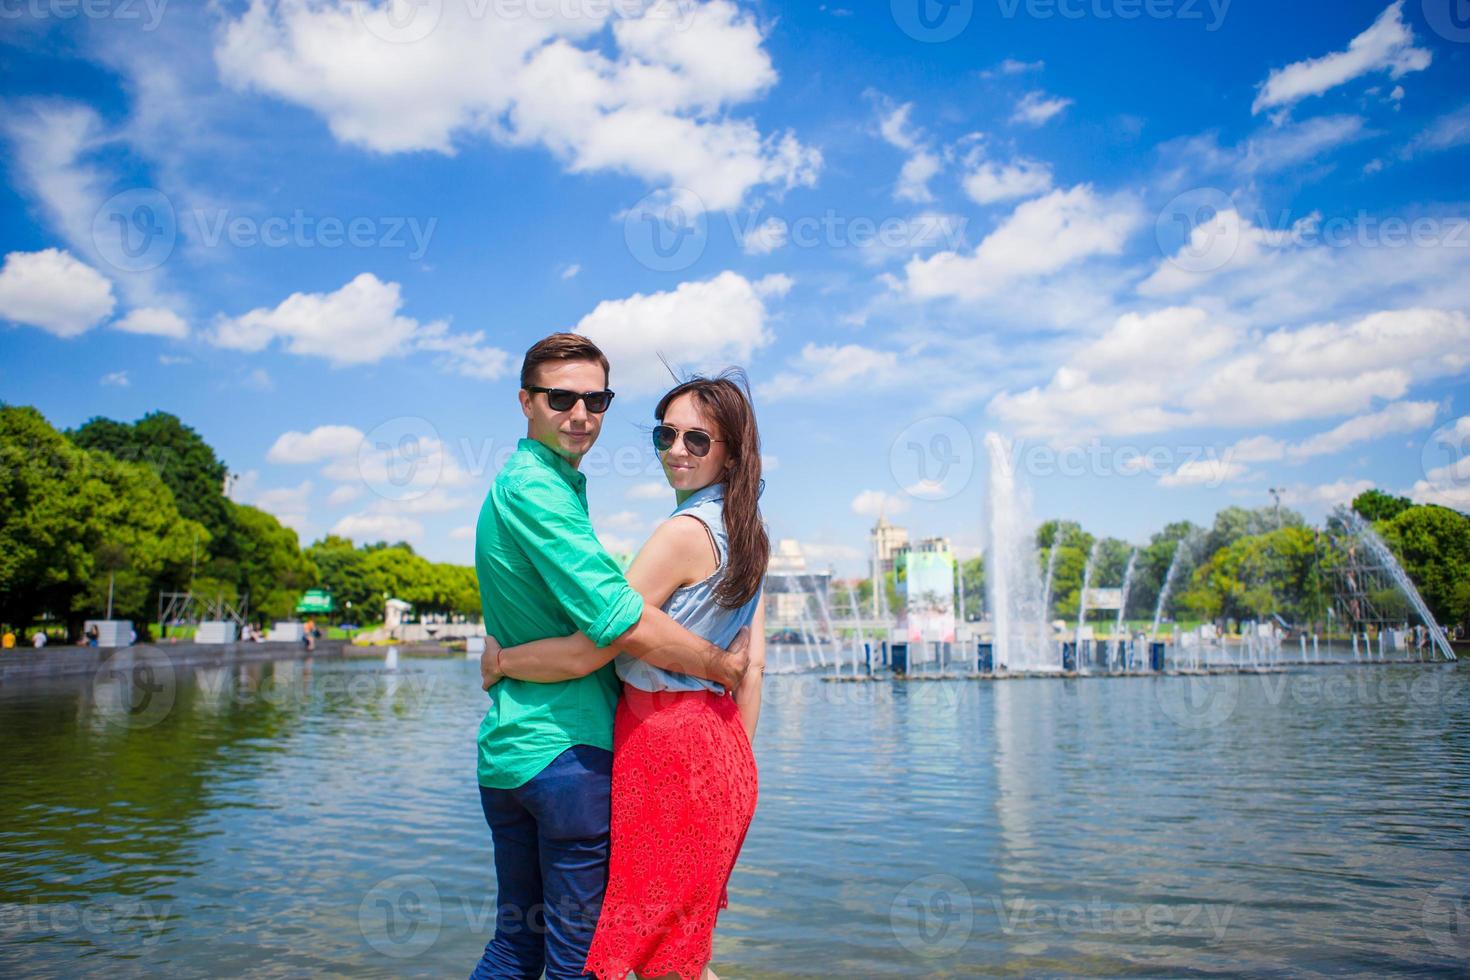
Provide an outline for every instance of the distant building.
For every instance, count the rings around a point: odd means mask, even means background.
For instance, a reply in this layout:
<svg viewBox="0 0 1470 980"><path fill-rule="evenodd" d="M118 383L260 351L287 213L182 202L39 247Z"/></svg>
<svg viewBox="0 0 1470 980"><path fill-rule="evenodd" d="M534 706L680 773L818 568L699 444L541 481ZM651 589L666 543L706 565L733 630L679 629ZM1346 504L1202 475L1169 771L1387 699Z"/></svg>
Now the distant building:
<svg viewBox="0 0 1470 980"><path fill-rule="evenodd" d="M884 517L880 516L870 533L871 553L881 572L893 571L893 558L898 551L907 548L909 540L907 529L890 524Z"/></svg>
<svg viewBox="0 0 1470 980"><path fill-rule="evenodd" d="M798 628L804 620L822 629L828 625L820 622L823 608L830 608L829 598L832 575L831 571L814 571L808 568L807 561L796 539L779 539L771 552L765 585L767 622L769 628Z"/></svg>
<svg viewBox="0 0 1470 980"><path fill-rule="evenodd" d="M894 557L900 554L915 553L952 553L950 538L940 536L923 539L912 545L906 543L894 553Z"/></svg>

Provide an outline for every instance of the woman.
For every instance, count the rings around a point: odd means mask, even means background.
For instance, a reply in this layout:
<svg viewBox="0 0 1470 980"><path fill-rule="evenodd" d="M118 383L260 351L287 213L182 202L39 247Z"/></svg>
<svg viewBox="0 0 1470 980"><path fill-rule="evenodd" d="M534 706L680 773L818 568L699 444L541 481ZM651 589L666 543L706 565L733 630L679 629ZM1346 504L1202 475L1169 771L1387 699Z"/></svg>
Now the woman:
<svg viewBox="0 0 1470 980"><path fill-rule="evenodd" d="M631 970L641 977L716 978L708 966L717 912L727 904L725 888L756 806L757 776L751 746L758 718L765 651L762 588L770 546L757 506L762 483L759 437L751 404L737 372L711 379L695 378L668 391L655 409L654 445L678 504L672 516L658 527L627 570L630 584L687 629L719 646L727 646L742 627L751 626L750 667L741 686L731 693L711 681L666 671L619 652L614 666L624 685L615 720L609 882L585 969L603 980L623 980ZM497 656L505 676L549 683L585 675L605 665L615 651L597 649L582 633L501 650Z"/></svg>

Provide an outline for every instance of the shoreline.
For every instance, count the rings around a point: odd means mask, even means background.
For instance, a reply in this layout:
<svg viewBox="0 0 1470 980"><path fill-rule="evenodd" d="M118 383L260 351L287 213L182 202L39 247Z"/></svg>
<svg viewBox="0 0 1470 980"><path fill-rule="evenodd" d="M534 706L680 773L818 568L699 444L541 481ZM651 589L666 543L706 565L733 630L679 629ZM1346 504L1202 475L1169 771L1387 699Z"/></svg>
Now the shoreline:
<svg viewBox="0 0 1470 980"><path fill-rule="evenodd" d="M316 657L335 659L344 658L345 640L321 640L313 651L308 651L298 642L239 642L226 644L176 643L141 643L128 647L103 648L99 647L60 646L11 650L0 656L0 688L31 681L96 673L102 669L117 670L136 664L164 661L173 667L221 666Z"/></svg>

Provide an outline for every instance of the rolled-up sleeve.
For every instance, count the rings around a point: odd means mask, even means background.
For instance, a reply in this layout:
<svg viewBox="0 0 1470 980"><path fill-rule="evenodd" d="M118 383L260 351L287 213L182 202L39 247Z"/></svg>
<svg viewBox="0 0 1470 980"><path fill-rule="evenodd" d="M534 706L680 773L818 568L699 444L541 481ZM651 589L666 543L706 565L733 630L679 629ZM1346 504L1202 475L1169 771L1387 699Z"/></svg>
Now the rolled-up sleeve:
<svg viewBox="0 0 1470 980"><path fill-rule="evenodd" d="M644 598L628 584L620 569L595 536L591 522L576 493L558 480L531 476L503 489L499 509L508 535L518 544L568 616L598 647L606 647L637 623L643 612Z"/></svg>

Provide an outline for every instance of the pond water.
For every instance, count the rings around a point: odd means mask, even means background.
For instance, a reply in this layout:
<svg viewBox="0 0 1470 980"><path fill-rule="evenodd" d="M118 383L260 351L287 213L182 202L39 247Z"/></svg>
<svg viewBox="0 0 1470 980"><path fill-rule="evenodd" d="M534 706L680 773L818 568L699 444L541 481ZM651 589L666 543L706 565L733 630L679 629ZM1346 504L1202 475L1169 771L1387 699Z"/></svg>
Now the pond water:
<svg viewBox="0 0 1470 980"><path fill-rule="evenodd" d="M1470 673L1451 664L1320 668L1260 676L828 683L809 675L769 677L757 752L761 801L716 936L716 971L729 978L865 976L1462 974L1470 968ZM405 659L395 674L378 662L323 660L201 670L155 670L0 689L0 976L466 976L493 922L493 860L475 789L473 738L485 703L471 661Z"/></svg>

